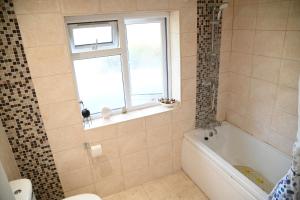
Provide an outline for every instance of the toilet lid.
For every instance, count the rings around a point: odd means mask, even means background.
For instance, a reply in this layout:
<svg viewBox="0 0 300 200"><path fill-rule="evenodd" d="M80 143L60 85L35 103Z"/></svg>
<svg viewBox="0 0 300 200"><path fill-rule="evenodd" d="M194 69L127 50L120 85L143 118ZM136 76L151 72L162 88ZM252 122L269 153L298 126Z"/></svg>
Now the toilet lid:
<svg viewBox="0 0 300 200"><path fill-rule="evenodd" d="M92 194L82 194L74 196L73 196L63 199L64 200L101 200L101 198L96 195Z"/></svg>

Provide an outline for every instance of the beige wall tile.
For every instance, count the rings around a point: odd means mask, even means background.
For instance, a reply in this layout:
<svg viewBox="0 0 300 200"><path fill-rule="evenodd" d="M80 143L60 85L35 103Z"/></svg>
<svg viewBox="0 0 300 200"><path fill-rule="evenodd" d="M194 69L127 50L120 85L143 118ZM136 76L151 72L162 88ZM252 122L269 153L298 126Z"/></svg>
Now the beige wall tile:
<svg viewBox="0 0 300 200"><path fill-rule="evenodd" d="M184 79L195 78L196 76L196 63L197 57L195 56L191 56L187 57L183 57L181 60L181 78Z"/></svg>
<svg viewBox="0 0 300 200"><path fill-rule="evenodd" d="M100 157L92 158L90 156L90 159L94 162L102 162L113 159L118 158L119 158L119 148L118 144L117 139L108 139L110 140L106 140L99 142L94 142L89 144L94 145L101 144L102 148L102 155Z"/></svg>
<svg viewBox="0 0 300 200"><path fill-rule="evenodd" d="M231 65L231 71L233 72L247 76L250 76L252 72L252 58L253 56L251 54L239 53L232 52L231 55L230 63Z"/></svg>
<svg viewBox="0 0 300 200"><path fill-rule="evenodd" d="M287 27L288 30L300 30L300 2L297 0L293 0L295 1L291 1L290 7L288 20Z"/></svg>
<svg viewBox="0 0 300 200"><path fill-rule="evenodd" d="M71 58L67 55L69 55L68 49L66 46L62 45L56 45L52 46L43 46L25 49L26 55L29 65L31 76L34 78L60 74L70 73L72 70Z"/></svg>
<svg viewBox="0 0 300 200"><path fill-rule="evenodd" d="M231 91L230 85L231 79L230 81L231 73L220 73L219 76L219 85L218 92L221 93L227 92Z"/></svg>
<svg viewBox="0 0 300 200"><path fill-rule="evenodd" d="M126 174L133 171L142 169L148 167L149 162L148 159L147 151L143 151L139 152L127 155L122 157L121 159L123 170L124 173Z"/></svg>
<svg viewBox="0 0 300 200"><path fill-rule="evenodd" d="M118 143L120 151L120 155L124 155L137 152L145 149L147 144L146 137L146 132L139 132L135 133L129 133L125 136L119 137L118 139Z"/></svg>
<svg viewBox="0 0 300 200"><path fill-rule="evenodd" d="M169 124L171 121L171 114L169 112L165 112L165 113L158 114L150 116L145 118L146 122L146 129L152 129L158 127L160 127L162 125Z"/></svg>
<svg viewBox="0 0 300 200"><path fill-rule="evenodd" d="M137 9L140 10L167 10L168 8L168 0L147 0L149 1L141 0L137 0Z"/></svg>
<svg viewBox="0 0 300 200"><path fill-rule="evenodd" d="M255 79L252 79L251 82L250 98L254 100L265 102L269 102L270 103L275 101L276 95L276 85L268 82Z"/></svg>
<svg viewBox="0 0 300 200"><path fill-rule="evenodd" d="M232 51L236 52L251 53L252 53L253 49L253 42L255 33L254 31L246 30L235 30L233 31L232 44Z"/></svg>
<svg viewBox="0 0 300 200"><path fill-rule="evenodd" d="M295 141L293 138L292 140L284 136L279 134L274 131L272 132L270 132L270 134L268 138L268 143L277 148L281 151L287 154L288 155L292 156L292 151L293 145Z"/></svg>
<svg viewBox="0 0 300 200"><path fill-rule="evenodd" d="M254 99L250 99L249 101L248 99L247 112L247 116L252 122L270 126L270 122L271 118L272 110L274 106L274 102L273 101L269 102L265 101L259 101ZM252 132L250 132L254 134L256 133Z"/></svg>
<svg viewBox="0 0 300 200"><path fill-rule="evenodd" d="M122 174L122 168L120 158L116 158L112 159L108 159L104 160L100 159L93 159L92 164L92 169L94 181L97 182L102 181L103 178L113 176L121 176Z"/></svg>
<svg viewBox="0 0 300 200"><path fill-rule="evenodd" d="M149 162L150 166L158 165L159 164L167 161L172 160L172 143L170 142L159 146L157 146L153 147L149 149Z"/></svg>
<svg viewBox="0 0 300 200"><path fill-rule="evenodd" d="M290 88L282 86L278 88L277 100L277 104L276 104L279 108L288 113L297 116L298 114L298 91L295 89Z"/></svg>
<svg viewBox="0 0 300 200"><path fill-rule="evenodd" d="M250 89L250 85L251 79L248 77L235 74L231 74L230 79L231 77L230 85L231 91L234 93L238 94L242 96L247 96L249 93Z"/></svg>
<svg viewBox="0 0 300 200"><path fill-rule="evenodd" d="M43 13L60 12L59 4L57 0L42 0L44 1L36 0L14 0L13 2L16 15L17 14L26 14L39 13Z"/></svg>
<svg viewBox="0 0 300 200"><path fill-rule="evenodd" d="M285 33L284 31L256 31L255 41L254 46L254 54L258 55L262 55L276 57L281 57L284 39Z"/></svg>
<svg viewBox="0 0 300 200"><path fill-rule="evenodd" d="M81 187L81 188L66 192L65 193L65 197L70 197L72 196L81 194L86 193L96 193L95 186L92 184L84 187Z"/></svg>
<svg viewBox="0 0 300 200"><path fill-rule="evenodd" d="M220 73L224 73L232 71L231 70L231 66L230 61L231 53L229 52L221 52L220 55L220 65L219 67Z"/></svg>
<svg viewBox="0 0 300 200"><path fill-rule="evenodd" d="M263 3L259 4L258 14L257 19L257 23L256 28L262 30L285 30L287 22L289 11L289 7L290 1L279 1L277 2Z"/></svg>
<svg viewBox="0 0 300 200"><path fill-rule="evenodd" d="M300 31L287 31L286 34L285 42L284 47L284 51L283 56L288 59L300 60Z"/></svg>
<svg viewBox="0 0 300 200"><path fill-rule="evenodd" d="M254 56L253 59L253 77L267 81L269 81L276 84L278 81L279 74L280 70L280 59L268 57L260 56Z"/></svg>
<svg viewBox="0 0 300 200"><path fill-rule="evenodd" d="M163 126L156 128L147 130L147 144L149 147L158 145L166 143L170 141L172 137L172 134L170 125L163 125Z"/></svg>
<svg viewBox="0 0 300 200"><path fill-rule="evenodd" d="M60 173L60 180L62 184L63 188L65 192L72 191L76 190L77 189L83 188L92 184L93 180L92 178L92 174L89 166L87 167L75 170L71 172L64 173Z"/></svg>
<svg viewBox="0 0 300 200"><path fill-rule="evenodd" d="M47 130L64 127L69 125L73 125L80 124L82 121L80 114L80 110L79 105L77 101L64 101L66 102L62 102L44 105L40 106L40 108L46 130Z"/></svg>
<svg viewBox="0 0 300 200"><path fill-rule="evenodd" d="M58 75L45 77L37 78L33 79L34 87L36 91L39 103L42 105L45 104L54 103L63 101L74 100L74 102L77 98L73 79L74 79L72 74L66 74L62 75Z"/></svg>
<svg viewBox="0 0 300 200"><path fill-rule="evenodd" d="M181 107L174 110L173 109L172 116L172 120L175 122L187 120L193 119L195 115L195 113L196 105L195 100L188 100L190 101L185 101L181 102Z"/></svg>
<svg viewBox="0 0 300 200"><path fill-rule="evenodd" d="M294 140L296 139L297 127L298 120L296 116L288 114L280 109L278 109L274 111L272 117L272 128L279 134L283 136L292 140Z"/></svg>
<svg viewBox="0 0 300 200"><path fill-rule="evenodd" d="M65 44L67 40L66 39L65 31L64 27L63 18L60 14L33 14L31 15L17 15L17 17L21 32L23 42L25 47L32 47L48 45L58 45Z"/></svg>
<svg viewBox="0 0 300 200"><path fill-rule="evenodd" d="M282 66L280 72L280 77L279 81L280 85L282 85L293 88L297 89L298 87L298 81L300 73L300 62L296 61L288 60L282 60Z"/></svg>
<svg viewBox="0 0 300 200"><path fill-rule="evenodd" d="M181 33L192 32L197 32L197 3L196 1L192 1L189 3L184 7L180 10L180 31ZM172 2L169 3L172 4Z"/></svg>
<svg viewBox="0 0 300 200"><path fill-rule="evenodd" d="M85 133L86 137L89 142L97 142L109 139L116 138L118 134L117 131L117 126L115 125L109 125L111 126L106 126L99 128L90 129L85 131Z"/></svg>
<svg viewBox="0 0 300 200"><path fill-rule="evenodd" d="M195 42L197 37L197 34L195 33L184 33L180 34L181 41L180 42L181 56L195 56L197 53L197 43Z"/></svg>
<svg viewBox="0 0 300 200"><path fill-rule="evenodd" d="M99 4L100 1L96 0L60 0L61 8L61 12L65 15L84 14L94 14L98 12L99 12L100 8L101 8Z"/></svg>
<svg viewBox="0 0 300 200"><path fill-rule="evenodd" d="M135 11L136 9L136 0L101 0L101 7L103 12L113 12L130 11Z"/></svg>
<svg viewBox="0 0 300 200"><path fill-rule="evenodd" d="M227 51L231 51L232 45L232 37L233 33L232 30L223 30L221 34L221 47L220 51L222 52Z"/></svg>
<svg viewBox="0 0 300 200"><path fill-rule="evenodd" d="M247 29L252 30L255 28L257 11L257 4L236 4L234 10L234 21L233 25L234 29Z"/></svg>
<svg viewBox="0 0 300 200"><path fill-rule="evenodd" d="M54 156L57 169L60 173L65 173L76 170L76 169L83 168L87 166L89 166L89 162L86 149L85 149L83 145L82 146L75 148L67 150L54 153Z"/></svg>
<svg viewBox="0 0 300 200"><path fill-rule="evenodd" d="M136 119L128 121L127 121L123 123L118 124L118 136L125 136L134 132L141 132L145 131L145 127L146 127L145 123L145 119L143 118L139 118L141 119Z"/></svg>
<svg viewBox="0 0 300 200"><path fill-rule="evenodd" d="M82 125L75 125L77 126L61 127L63 128L54 129L47 131L47 134L48 138L52 151L56 152L76 147L83 146L85 139Z"/></svg>
<svg viewBox="0 0 300 200"><path fill-rule="evenodd" d="M182 90L181 88L182 95L182 99L183 101L192 99L196 99L196 91L195 93L196 87L196 79L194 78L192 79L188 79L182 80Z"/></svg>
<svg viewBox="0 0 300 200"><path fill-rule="evenodd" d="M124 181L123 176L113 176L104 178L99 182L95 183L97 194L102 197L117 193L123 190L124 190Z"/></svg>
<svg viewBox="0 0 300 200"><path fill-rule="evenodd" d="M249 101L249 96L247 95L243 95L232 93L231 93L229 98L228 101L228 107L236 112L241 115L245 115L246 114Z"/></svg>

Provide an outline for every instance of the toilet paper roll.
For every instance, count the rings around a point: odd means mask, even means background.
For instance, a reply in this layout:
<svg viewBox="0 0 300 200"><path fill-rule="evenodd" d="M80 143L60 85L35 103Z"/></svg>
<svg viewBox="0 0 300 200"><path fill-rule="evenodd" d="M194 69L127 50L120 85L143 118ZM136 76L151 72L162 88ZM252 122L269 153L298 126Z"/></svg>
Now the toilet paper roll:
<svg viewBox="0 0 300 200"><path fill-rule="evenodd" d="M101 144L97 144L99 145L94 145L90 147L90 150L91 156L95 158L96 157L98 157L102 155L102 148Z"/></svg>

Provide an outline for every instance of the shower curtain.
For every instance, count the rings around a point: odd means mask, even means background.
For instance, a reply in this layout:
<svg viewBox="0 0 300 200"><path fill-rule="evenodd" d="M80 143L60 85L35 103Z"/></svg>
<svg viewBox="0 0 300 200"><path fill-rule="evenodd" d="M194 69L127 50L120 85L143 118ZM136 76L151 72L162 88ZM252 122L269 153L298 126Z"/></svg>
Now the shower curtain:
<svg viewBox="0 0 300 200"><path fill-rule="evenodd" d="M298 102L298 125L297 140L294 144L293 149L293 156L292 165L288 172L287 173L277 184L272 191L269 196L269 200L300 200L300 118L299 120L300 112L300 78L299 80L299 87L298 91L299 95Z"/></svg>

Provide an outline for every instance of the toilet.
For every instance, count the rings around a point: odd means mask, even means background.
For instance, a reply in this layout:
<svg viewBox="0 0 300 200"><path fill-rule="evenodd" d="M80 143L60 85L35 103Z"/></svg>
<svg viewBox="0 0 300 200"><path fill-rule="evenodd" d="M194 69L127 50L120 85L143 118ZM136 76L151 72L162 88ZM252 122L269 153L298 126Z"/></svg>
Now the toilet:
<svg viewBox="0 0 300 200"><path fill-rule="evenodd" d="M19 179L10 182L10 186L14 194L16 200L36 200L35 196L32 190L32 184L30 180L28 179ZM73 196L66 198L62 199L64 200L100 200L102 199L98 196L94 194L80 194L78 195Z"/></svg>

